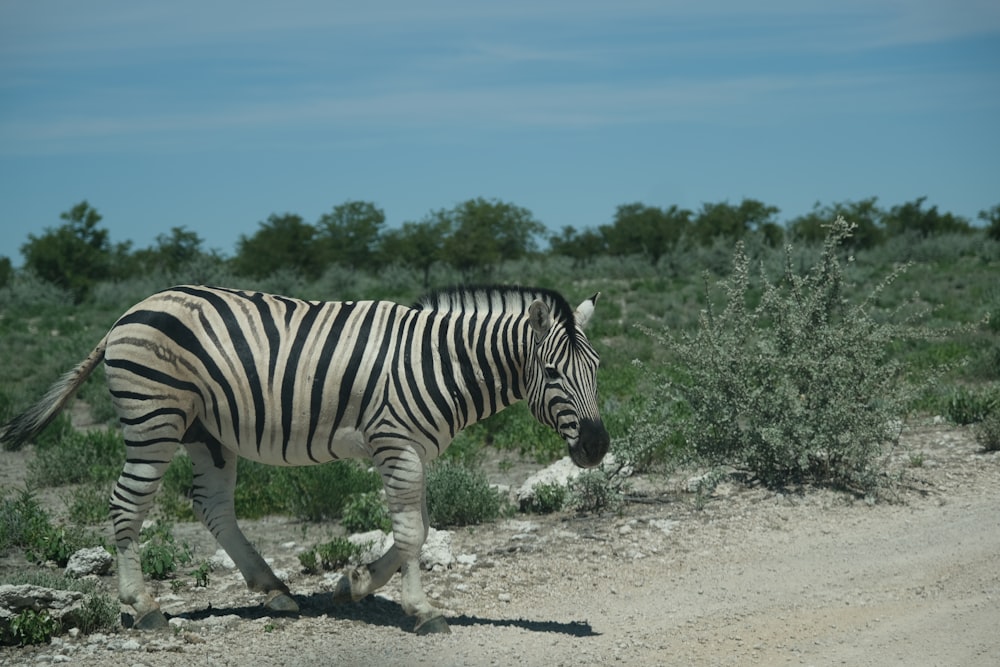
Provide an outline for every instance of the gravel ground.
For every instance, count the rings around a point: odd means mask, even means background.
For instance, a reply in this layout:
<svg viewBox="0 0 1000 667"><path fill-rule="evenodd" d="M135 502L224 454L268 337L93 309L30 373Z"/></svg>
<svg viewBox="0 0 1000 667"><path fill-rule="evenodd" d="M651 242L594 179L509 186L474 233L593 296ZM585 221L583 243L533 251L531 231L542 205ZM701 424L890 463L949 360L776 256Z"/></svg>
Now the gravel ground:
<svg viewBox="0 0 1000 667"><path fill-rule="evenodd" d="M208 588L160 586L159 595L174 629L156 634L125 630L104 635L56 638L49 646L0 649L0 666L60 662L89 666L296 665L608 665L995 665L1000 657L1000 455L980 453L969 430L929 424L907 432L902 463L919 453L923 465L908 468L897 499L872 505L826 489L785 494L724 483L704 505L680 491L660 495L656 502L629 504L622 515L525 517L453 533L453 551L462 561L443 571L424 572L425 588L449 620L452 634L419 637L400 608L398 575L379 594L355 604L333 605L329 595L337 575L302 575L298 568L297 551L326 539L334 528L309 526L278 518L245 523L246 533L287 577L303 611L297 618L268 615L234 572L213 570ZM196 547L199 560L216 552L213 540L200 525L177 525L175 535ZM6 454L0 486L16 480L25 455ZM675 481L643 479L640 486L673 489ZM105 577L101 584L113 589L114 577ZM3 568L19 567L8 558Z"/></svg>

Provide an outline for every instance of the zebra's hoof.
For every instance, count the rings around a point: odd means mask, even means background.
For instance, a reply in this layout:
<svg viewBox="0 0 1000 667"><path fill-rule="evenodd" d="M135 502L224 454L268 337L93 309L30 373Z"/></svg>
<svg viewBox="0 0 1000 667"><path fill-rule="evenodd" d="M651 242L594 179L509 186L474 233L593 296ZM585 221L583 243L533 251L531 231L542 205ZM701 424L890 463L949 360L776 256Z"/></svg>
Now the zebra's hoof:
<svg viewBox="0 0 1000 667"><path fill-rule="evenodd" d="M160 609L154 609L136 619L133 625L135 629L146 631L151 631L167 629L169 626L168 620Z"/></svg>
<svg viewBox="0 0 1000 667"><path fill-rule="evenodd" d="M332 593L333 602L336 604L343 604L350 603L354 601L351 590L350 579L348 575L342 575L338 582L336 587Z"/></svg>
<svg viewBox="0 0 1000 667"><path fill-rule="evenodd" d="M441 634L447 634L451 632L448 624L443 616L438 615L418 623L413 631L418 635Z"/></svg>
<svg viewBox="0 0 1000 667"><path fill-rule="evenodd" d="M279 591L275 591L265 602L264 606L269 609L276 612L295 613L299 612L299 607L295 600L287 593Z"/></svg>

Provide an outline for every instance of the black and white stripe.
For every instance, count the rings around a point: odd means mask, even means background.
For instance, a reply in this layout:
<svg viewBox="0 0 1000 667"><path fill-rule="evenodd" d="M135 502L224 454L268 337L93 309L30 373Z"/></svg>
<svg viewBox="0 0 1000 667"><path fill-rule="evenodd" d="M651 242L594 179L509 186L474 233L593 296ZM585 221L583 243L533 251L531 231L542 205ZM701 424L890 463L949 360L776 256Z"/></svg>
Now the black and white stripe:
<svg viewBox="0 0 1000 667"><path fill-rule="evenodd" d="M295 607L288 593L239 531L231 508L236 455L273 465L311 465L342 458L371 458L383 476L396 539L395 555L352 575L346 594L369 593L402 566L404 574L427 534L422 465L439 455L461 429L525 398L537 419L559 431L577 465L597 465L608 448L608 437L598 415L595 378L599 358L582 331L597 295L574 311L558 293L547 290L507 287L453 289L430 294L411 307L383 301L318 302L222 288L179 286L148 297L122 316L86 361L63 378L40 403L0 431L3 440L25 441L46 425L102 359L126 444L127 460L110 505L119 551L121 596L141 614L158 610L132 566L138 529L177 446L186 446L195 467L194 509L242 569L251 589L266 591L282 605ZM429 609L418 590L404 606L426 622Z"/></svg>

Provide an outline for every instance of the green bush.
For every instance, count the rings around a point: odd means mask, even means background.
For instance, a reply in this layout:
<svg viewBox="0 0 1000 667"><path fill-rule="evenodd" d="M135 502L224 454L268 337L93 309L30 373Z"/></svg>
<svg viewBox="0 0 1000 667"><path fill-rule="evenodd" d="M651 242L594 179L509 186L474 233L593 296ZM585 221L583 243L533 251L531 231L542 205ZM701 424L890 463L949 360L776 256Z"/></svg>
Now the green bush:
<svg viewBox="0 0 1000 667"><path fill-rule="evenodd" d="M381 530L388 533L392 527L391 518L381 493L372 491L354 495L346 502L342 512L341 523L345 530L349 532L364 532L372 530Z"/></svg>
<svg viewBox="0 0 1000 667"><path fill-rule="evenodd" d="M51 638L59 629L59 622L50 616L46 610L36 611L32 609L25 609L10 620L10 630L13 642L21 646L48 643Z"/></svg>
<svg viewBox="0 0 1000 667"><path fill-rule="evenodd" d="M706 307L696 332L659 338L676 356L676 377L665 377L660 399L665 404L678 395L686 404L690 416L679 424L688 453L716 464L727 464L750 470L763 482L774 487L801 481L835 484L864 493L874 492L880 479L883 445L899 436L890 426L903 415L906 383L900 363L888 357L889 343L898 337L915 335L907 323L880 322L868 313L881 291L901 274L902 268L891 274L861 304L852 306L844 294L845 282L838 249L853 227L840 218L831 227L818 262L803 276L795 271L789 255L781 282L774 284L761 272L759 287L752 287L749 260L738 244L730 277L720 283L726 303L720 312L714 305L706 278Z"/></svg>
<svg viewBox="0 0 1000 667"><path fill-rule="evenodd" d="M427 504L430 521L433 526L464 525L476 525L495 520L499 517L502 505L500 494L490 486L484 473L446 460L438 460L427 472Z"/></svg>
<svg viewBox="0 0 1000 667"><path fill-rule="evenodd" d="M605 511L619 512L624 507L624 502L621 492L622 479L613 475L609 475L602 467L583 472L569 482L567 503L573 510L583 513L595 513Z"/></svg>
<svg viewBox="0 0 1000 667"><path fill-rule="evenodd" d="M345 538L337 537L328 542L317 545L314 549L299 554L300 563L305 571L310 574L314 574L322 570L336 570L342 568L358 557L364 551L363 547L356 545Z"/></svg>
<svg viewBox="0 0 1000 667"><path fill-rule="evenodd" d="M290 514L301 520L318 521L339 519L349 498L356 494L377 491L381 488L381 479L377 472L366 468L354 461L343 461L315 466L288 468L264 465L241 459L239 463L239 477L235 494L237 516L255 518L272 514Z"/></svg>
<svg viewBox="0 0 1000 667"><path fill-rule="evenodd" d="M522 510L526 512L538 514L546 514L556 512L562 509L566 501L567 495L567 487L558 483L543 483L534 487L532 497L526 502L522 503Z"/></svg>
<svg viewBox="0 0 1000 667"><path fill-rule="evenodd" d="M93 593L85 598L83 607L76 612L74 619L75 624L82 633L86 634L118 628L120 615L120 609L118 601L109 595L101 593Z"/></svg>
<svg viewBox="0 0 1000 667"><path fill-rule="evenodd" d="M5 498L0 505L0 554L5 553L10 549L15 547L24 548L26 557L30 561L36 563L55 562L57 566L64 567L73 553L80 549L100 544L102 540L79 526L62 526L54 525L31 491L24 490L14 498Z"/></svg>

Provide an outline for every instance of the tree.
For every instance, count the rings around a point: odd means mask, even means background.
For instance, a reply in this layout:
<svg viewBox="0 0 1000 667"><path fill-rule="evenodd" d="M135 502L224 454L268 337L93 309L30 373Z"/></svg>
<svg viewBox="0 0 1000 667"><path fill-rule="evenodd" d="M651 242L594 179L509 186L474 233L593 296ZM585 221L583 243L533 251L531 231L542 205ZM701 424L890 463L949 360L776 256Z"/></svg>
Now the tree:
<svg viewBox="0 0 1000 667"><path fill-rule="evenodd" d="M749 231L760 231L766 234L769 226L776 225L775 218L780 209L753 199L745 199L736 207L727 202L717 203L704 203L694 222L694 234L700 243L707 245L719 237L732 240L742 239Z"/></svg>
<svg viewBox="0 0 1000 667"><path fill-rule="evenodd" d="M983 210L979 212L977 217L988 224L986 231L988 237L1000 242L1000 203L987 210Z"/></svg>
<svg viewBox="0 0 1000 667"><path fill-rule="evenodd" d="M99 227L102 216L85 200L59 215L66 223L54 229L49 228L39 237L29 233L28 240L21 248L26 268L33 271L43 279L70 291L77 302L82 301L96 282L112 277L115 255L127 256L128 244L112 247L107 230Z"/></svg>
<svg viewBox="0 0 1000 667"><path fill-rule="evenodd" d="M272 214L265 222L261 222L256 233L250 237L241 235L237 245L237 252L233 262L233 270L245 276L259 278L267 277L280 269L295 269L308 279L317 279L322 272L323 264L318 246L314 241L317 230L296 214L287 213L282 215Z"/></svg>
<svg viewBox="0 0 1000 667"><path fill-rule="evenodd" d="M331 213L323 214L317 224L317 239L322 247L323 259L325 263L338 263L356 269L371 268L376 256L380 239L381 228L385 222L385 213L372 203L360 201L348 201L343 204L336 206Z"/></svg>
<svg viewBox="0 0 1000 667"><path fill-rule="evenodd" d="M176 271L189 264L203 255L201 248L203 241L196 232L189 230L182 226L171 228L170 234L158 234L155 245L135 252L134 257L135 262L145 270L155 267L167 271Z"/></svg>
<svg viewBox="0 0 1000 667"><path fill-rule="evenodd" d="M382 235L381 250L383 263L396 262L422 272L424 289L430 288L430 272L435 263L442 259L445 241L450 232L450 219L432 214L420 222L405 222L400 228L388 231Z"/></svg>
<svg viewBox="0 0 1000 667"><path fill-rule="evenodd" d="M794 219L788 225L790 233L799 240L816 243L822 242L828 234L829 227L839 216L855 224L854 232L842 242L846 247L854 249L865 249L874 247L885 241L885 233L881 223L885 212L878 207L876 196L855 202L849 201L830 205L823 207L817 202L810 213Z"/></svg>
<svg viewBox="0 0 1000 667"><path fill-rule="evenodd" d="M634 255L643 255L654 265L658 262L661 256L673 248L677 243L689 230L691 223L691 211L673 205L668 210L636 203L617 206L613 224L603 226L599 229L607 240L608 251L612 254L621 256Z"/></svg>
<svg viewBox="0 0 1000 667"><path fill-rule="evenodd" d="M579 232L572 226L565 226L559 236L550 236L550 251L554 254L562 255L571 258L575 267L583 266L599 255L607 251L607 244L603 234L589 229Z"/></svg>
<svg viewBox="0 0 1000 667"><path fill-rule="evenodd" d="M444 259L469 278L474 275L489 275L501 261L521 258L537 249L536 238L545 230L540 222L536 221L530 211L504 202L477 198L459 204L449 211L440 211L435 214L441 224L446 224L452 233L445 240L443 250Z"/></svg>
<svg viewBox="0 0 1000 667"><path fill-rule="evenodd" d="M948 213L939 214L936 205L925 211L922 206L927 197L920 197L913 201L893 207L885 217L884 224L889 235L895 236L914 231L924 238L945 233L968 233L973 230L966 220Z"/></svg>
<svg viewBox="0 0 1000 667"><path fill-rule="evenodd" d="M14 273L11 259L5 256L0 256L0 289L8 285Z"/></svg>

